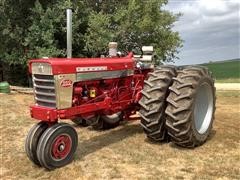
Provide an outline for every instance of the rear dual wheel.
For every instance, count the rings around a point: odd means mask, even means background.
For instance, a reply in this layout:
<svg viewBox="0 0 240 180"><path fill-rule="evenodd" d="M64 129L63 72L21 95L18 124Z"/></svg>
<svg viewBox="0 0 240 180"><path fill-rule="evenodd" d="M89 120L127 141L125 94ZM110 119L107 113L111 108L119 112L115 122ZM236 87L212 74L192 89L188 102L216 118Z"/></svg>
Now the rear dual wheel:
<svg viewBox="0 0 240 180"><path fill-rule="evenodd" d="M139 100L139 104L141 107L139 113L141 117L141 126L143 127L144 131L149 139L155 141L162 141L167 139L168 138L166 129L165 124L166 119L165 118L165 109L167 105L166 99L169 93L169 86L171 86L172 82L172 78L176 76L176 70L174 66L161 66L161 67L155 70L154 72L150 73L148 79L144 81L144 87L142 91L142 97L140 101Z"/></svg>
<svg viewBox="0 0 240 180"><path fill-rule="evenodd" d="M168 105L166 109L166 127L170 136L172 141L176 144L185 147L195 147L203 144L207 139L211 131L214 118L216 96L215 98L215 92L214 81L211 74L206 67L192 66L188 66L183 69L178 71L178 76L175 78L173 78L173 84L170 88L170 93L167 99Z"/></svg>
<svg viewBox="0 0 240 180"><path fill-rule="evenodd" d="M173 67L163 66L158 70L153 71L155 72L149 74L149 78L145 82L144 88L142 92L142 98L139 102L140 106L141 124L148 138L149 138L155 141L161 141L165 139L167 134L175 144L185 147L195 147L203 144L207 139L211 131L214 118L215 106L215 92L214 81L208 69L204 67L194 66L187 66L177 70L177 74Z"/></svg>
<svg viewBox="0 0 240 180"><path fill-rule="evenodd" d="M74 154L77 148L78 141L78 137L76 132L74 128L68 124L64 123L58 123L44 129L39 127L41 127L46 123L41 122L34 126L30 131L28 136L26 140L26 152L30 160L31 160L36 164L44 167L50 170L64 166L70 163L73 159ZM36 143L30 140L32 136L38 139ZM40 134L38 129L42 129L41 136ZM39 133L33 133L37 131ZM33 147L35 148L28 148Z"/></svg>

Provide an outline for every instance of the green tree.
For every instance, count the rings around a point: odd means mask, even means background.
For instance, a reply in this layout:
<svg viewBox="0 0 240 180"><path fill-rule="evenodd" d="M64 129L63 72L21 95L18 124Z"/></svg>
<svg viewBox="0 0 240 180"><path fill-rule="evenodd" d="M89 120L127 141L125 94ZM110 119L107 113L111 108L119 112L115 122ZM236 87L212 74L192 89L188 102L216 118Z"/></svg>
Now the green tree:
<svg viewBox="0 0 240 180"><path fill-rule="evenodd" d="M30 23L29 19L28 18L30 13L30 9L33 5L35 3L30 0L15 0L2 0L0 3L0 39L1 43L0 48L0 57L1 61L4 61L9 64L26 64L25 55L24 38L27 34L28 33L27 28Z"/></svg>
<svg viewBox="0 0 240 180"><path fill-rule="evenodd" d="M0 60L0 64L3 68L3 74L4 80L8 80L11 84L20 85L27 85L28 83L26 62L26 49L24 45L24 39L28 32L27 28L31 22L28 18L31 12L30 9L34 6L34 1L28 0L1 0L0 3Z"/></svg>
<svg viewBox="0 0 240 180"><path fill-rule="evenodd" d="M37 58L46 56L49 57L54 57L63 56L65 55L64 51L58 48L58 39L55 38L55 34L56 34L59 28L58 26L63 18L63 14L58 12L56 8L47 7L45 11L39 1L36 1L35 6L32 10L32 14L31 19L30 17L32 23L28 29L29 32L25 38L24 44L27 50L27 58Z"/></svg>
<svg viewBox="0 0 240 180"><path fill-rule="evenodd" d="M130 50L136 45L140 46L145 45L153 45L159 60L164 61L171 61L176 57L178 48L183 44L178 33L172 31L172 27L179 15L173 14L161 8L169 1L165 0L151 0L147 1L135 0L78 0L80 1L66 0L0 0L0 61L7 65L12 69L23 69L17 72L22 74L26 74L28 60L34 58L40 58L44 56L64 57L66 54L66 20L65 9L69 7L74 8L73 23L73 57L95 57L99 56L107 51L107 46L109 41L117 41L119 44L119 50Z"/></svg>
<svg viewBox="0 0 240 180"><path fill-rule="evenodd" d="M85 37L86 41L86 49L90 50L92 55L96 55L94 52L104 51L109 41L115 41L119 42L120 48L122 50L126 48L126 44L130 44L128 48L137 44L140 47L144 45L153 45L159 60L166 61L170 61L174 59L182 42L178 33L172 31L173 23L179 18L179 14L175 15L161 8L163 5L167 4L167 0L158 0L144 1L144 3L140 0L129 0L128 3L120 3L120 6L114 6L115 8L111 8L111 13L104 8L103 9L98 9L98 14L96 11L92 12L89 21L89 27L87 33ZM98 5L99 7L106 7L106 3L105 5ZM101 43L97 42L99 38Z"/></svg>
<svg viewBox="0 0 240 180"><path fill-rule="evenodd" d="M53 4L49 4L44 10L44 6L37 0L33 9L32 7L31 26L28 28L29 32L25 39L25 44L29 49L28 54L28 58L37 58L45 56L52 57L64 57L66 54L66 17L65 12L66 8L70 7L75 7L74 11L73 22L73 54L76 58L76 56L83 56L83 52L84 44L83 35L85 32L87 27L86 18L86 14L83 7L83 3L72 3L69 1L59 1Z"/></svg>

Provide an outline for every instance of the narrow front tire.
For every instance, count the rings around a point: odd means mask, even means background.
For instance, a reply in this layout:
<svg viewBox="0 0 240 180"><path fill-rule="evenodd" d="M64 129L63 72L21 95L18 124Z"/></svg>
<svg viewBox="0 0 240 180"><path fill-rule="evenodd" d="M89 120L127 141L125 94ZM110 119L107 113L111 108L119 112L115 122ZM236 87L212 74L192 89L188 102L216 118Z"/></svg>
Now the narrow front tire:
<svg viewBox="0 0 240 180"><path fill-rule="evenodd" d="M78 137L76 132L74 128L70 125L66 123L59 123L50 127L44 132L39 141L39 143L37 149L37 156L41 165L47 169L51 170L57 168L59 168L68 164L73 160L74 154L77 148L78 142Z"/></svg>
<svg viewBox="0 0 240 180"><path fill-rule="evenodd" d="M29 131L25 141L25 150L28 158L35 164L40 166L40 163L37 157L37 155L36 150L37 152L37 147L39 140L43 133L48 127L48 124L44 122L40 122L36 124L29 130Z"/></svg>

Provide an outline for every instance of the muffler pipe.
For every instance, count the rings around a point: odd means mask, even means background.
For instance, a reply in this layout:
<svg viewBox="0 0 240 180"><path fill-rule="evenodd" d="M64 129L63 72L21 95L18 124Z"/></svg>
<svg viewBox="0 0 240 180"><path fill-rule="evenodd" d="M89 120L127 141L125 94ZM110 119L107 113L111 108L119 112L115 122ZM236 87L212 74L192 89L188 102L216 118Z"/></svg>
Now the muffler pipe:
<svg viewBox="0 0 240 180"><path fill-rule="evenodd" d="M72 9L68 8L66 11L67 17L67 58L72 58Z"/></svg>

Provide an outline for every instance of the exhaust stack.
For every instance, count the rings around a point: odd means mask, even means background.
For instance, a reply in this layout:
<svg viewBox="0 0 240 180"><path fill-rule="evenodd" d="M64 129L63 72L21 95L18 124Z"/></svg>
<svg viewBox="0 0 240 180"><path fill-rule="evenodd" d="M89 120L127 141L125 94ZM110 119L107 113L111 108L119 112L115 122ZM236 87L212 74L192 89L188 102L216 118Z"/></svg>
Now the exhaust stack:
<svg viewBox="0 0 240 180"><path fill-rule="evenodd" d="M67 18L67 58L72 58L72 8L71 10L70 8L66 10Z"/></svg>

